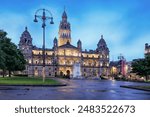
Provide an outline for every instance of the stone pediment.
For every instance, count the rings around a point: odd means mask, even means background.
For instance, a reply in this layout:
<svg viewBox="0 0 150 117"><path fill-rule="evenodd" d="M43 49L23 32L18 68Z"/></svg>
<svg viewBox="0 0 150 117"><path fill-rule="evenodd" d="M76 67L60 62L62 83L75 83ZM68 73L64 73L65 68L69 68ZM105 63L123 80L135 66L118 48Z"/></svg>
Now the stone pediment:
<svg viewBox="0 0 150 117"><path fill-rule="evenodd" d="M78 49L78 48L72 45L68 42L67 43L61 46L58 47L61 48L67 48Z"/></svg>

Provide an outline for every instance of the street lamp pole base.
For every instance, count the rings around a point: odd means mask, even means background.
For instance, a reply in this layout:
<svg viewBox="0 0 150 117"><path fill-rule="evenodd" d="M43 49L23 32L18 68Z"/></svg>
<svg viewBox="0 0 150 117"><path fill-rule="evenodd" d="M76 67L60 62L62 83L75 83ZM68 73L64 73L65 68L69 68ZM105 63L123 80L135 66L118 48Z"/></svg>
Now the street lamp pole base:
<svg viewBox="0 0 150 117"><path fill-rule="evenodd" d="M42 73L43 82L45 82L45 67L43 67L43 75Z"/></svg>

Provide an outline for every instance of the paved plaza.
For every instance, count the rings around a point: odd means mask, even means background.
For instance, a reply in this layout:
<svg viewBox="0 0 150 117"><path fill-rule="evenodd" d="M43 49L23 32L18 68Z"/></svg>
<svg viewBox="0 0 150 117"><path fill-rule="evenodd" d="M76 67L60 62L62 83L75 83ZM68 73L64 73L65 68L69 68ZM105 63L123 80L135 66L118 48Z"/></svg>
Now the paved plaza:
<svg viewBox="0 0 150 117"><path fill-rule="evenodd" d="M146 83L125 82L121 81L101 80L70 80L66 79L66 80L61 79L62 82L67 83L67 86L57 87L27 87L22 86L12 87L13 86L8 87L0 86L0 99L2 99L7 100L5 99L12 100L27 100L31 99L36 100L149 100L150 98L150 92L146 91L136 90L135 89L121 88L120 85L150 85L150 84Z"/></svg>

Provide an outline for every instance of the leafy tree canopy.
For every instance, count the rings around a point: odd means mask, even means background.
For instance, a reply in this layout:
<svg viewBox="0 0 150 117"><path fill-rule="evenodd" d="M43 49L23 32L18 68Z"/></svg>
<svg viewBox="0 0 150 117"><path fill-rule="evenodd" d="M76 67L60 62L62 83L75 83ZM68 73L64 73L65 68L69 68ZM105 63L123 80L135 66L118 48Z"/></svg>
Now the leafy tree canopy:
<svg viewBox="0 0 150 117"><path fill-rule="evenodd" d="M17 49L17 46L12 42L10 41L12 40L7 37L7 33L1 30L0 31L0 69L4 69L3 70L5 69L9 71L10 74L12 70L13 71L24 70L25 68L26 61L25 60L23 55L19 49Z"/></svg>
<svg viewBox="0 0 150 117"><path fill-rule="evenodd" d="M147 81L150 74L150 55L148 55L143 59L138 59L133 61L132 64L132 72L137 74L138 75L143 76L147 77L146 78Z"/></svg>

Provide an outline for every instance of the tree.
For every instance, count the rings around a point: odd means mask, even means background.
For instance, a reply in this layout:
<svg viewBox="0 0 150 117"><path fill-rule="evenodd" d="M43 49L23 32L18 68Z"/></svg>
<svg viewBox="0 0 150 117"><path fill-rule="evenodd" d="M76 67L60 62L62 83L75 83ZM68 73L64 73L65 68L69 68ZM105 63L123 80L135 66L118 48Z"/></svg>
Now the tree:
<svg viewBox="0 0 150 117"><path fill-rule="evenodd" d="M2 59L0 63L1 63L0 66L0 68L4 68L2 67L5 66L4 69L8 70L9 72L9 77L11 77L11 73L12 71L16 71L21 70L21 71L25 69L25 66L26 62L23 55L19 49L17 49L17 46L13 43L10 41L12 40L6 37L7 35L7 33L3 31L0 31L0 47L2 55L1 57Z"/></svg>
<svg viewBox="0 0 150 117"><path fill-rule="evenodd" d="M16 61L17 59L16 63L15 70L20 70L21 71L25 69L26 60L25 60L23 55L19 49L17 49L17 52L16 59L17 57Z"/></svg>
<svg viewBox="0 0 150 117"><path fill-rule="evenodd" d="M135 73L140 76L145 76L147 81L149 79L150 71L150 55L149 55L144 58L146 59L138 59L133 61L132 64L132 72Z"/></svg>
<svg viewBox="0 0 150 117"><path fill-rule="evenodd" d="M3 78L4 76L4 72L6 68L5 65L5 57L4 53L1 49L1 46L0 48L0 69L3 70Z"/></svg>
<svg viewBox="0 0 150 117"><path fill-rule="evenodd" d="M150 73L150 55L148 55L145 57L146 61L147 71L148 77L147 75L147 79L149 79Z"/></svg>
<svg viewBox="0 0 150 117"><path fill-rule="evenodd" d="M3 70L3 78L4 76L4 72L6 68L5 63L5 54L2 49L2 41L5 37L7 34L7 33L1 30L0 31L0 69Z"/></svg>

